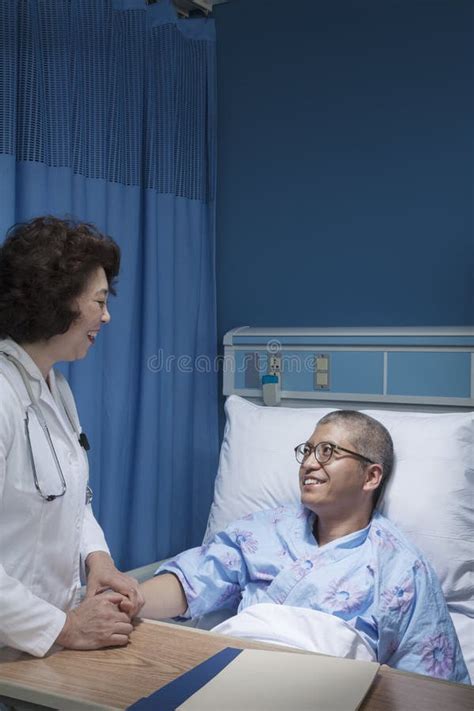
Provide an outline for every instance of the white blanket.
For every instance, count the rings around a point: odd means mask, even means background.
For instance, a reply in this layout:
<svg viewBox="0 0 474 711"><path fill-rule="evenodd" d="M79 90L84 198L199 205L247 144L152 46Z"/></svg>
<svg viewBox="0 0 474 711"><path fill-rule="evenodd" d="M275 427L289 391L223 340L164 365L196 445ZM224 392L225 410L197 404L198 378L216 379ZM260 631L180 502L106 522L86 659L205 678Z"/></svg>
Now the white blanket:
<svg viewBox="0 0 474 711"><path fill-rule="evenodd" d="M371 661L376 661L374 652L361 636L347 623L333 615L309 609L268 603L261 603L250 606L238 614L213 627L212 631L231 636L298 648L334 656Z"/></svg>

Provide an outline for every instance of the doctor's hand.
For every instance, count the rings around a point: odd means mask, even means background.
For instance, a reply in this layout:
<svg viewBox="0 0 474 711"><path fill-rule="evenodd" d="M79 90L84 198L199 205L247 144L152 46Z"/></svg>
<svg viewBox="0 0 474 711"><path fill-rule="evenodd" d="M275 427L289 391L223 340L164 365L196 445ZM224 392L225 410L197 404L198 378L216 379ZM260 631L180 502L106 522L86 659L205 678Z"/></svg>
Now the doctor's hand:
<svg viewBox="0 0 474 711"><path fill-rule="evenodd" d="M55 642L65 648L80 650L95 649L112 646L123 646L128 643L133 627L127 614L120 610L119 605L123 598L119 593L106 593L84 600L78 607L68 612L64 626Z"/></svg>
<svg viewBox="0 0 474 711"><path fill-rule="evenodd" d="M86 599L91 598L107 590L109 590L119 593L123 596L119 605L121 611L124 612L132 619L136 616L141 609L144 603L144 598L139 588L138 582L133 578L117 570L111 556L102 551L96 551L88 555L86 561L86 567L88 571L87 580Z"/></svg>

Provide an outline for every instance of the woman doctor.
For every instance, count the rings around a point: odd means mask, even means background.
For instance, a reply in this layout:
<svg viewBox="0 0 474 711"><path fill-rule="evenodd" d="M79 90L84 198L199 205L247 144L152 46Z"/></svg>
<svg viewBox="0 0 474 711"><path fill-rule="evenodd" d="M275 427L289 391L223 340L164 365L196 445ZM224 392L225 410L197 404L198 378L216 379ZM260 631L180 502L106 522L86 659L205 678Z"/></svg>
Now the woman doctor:
<svg viewBox="0 0 474 711"><path fill-rule="evenodd" d="M11 229L0 252L0 643L41 657L56 643L67 648L90 649L127 644L132 628L131 621L144 603L136 581L116 569L101 530L92 513L88 484L87 439L81 430L72 393L64 377L53 369L55 362L83 359L110 318L106 301L119 270L120 254L118 246L90 225L41 216ZM86 598L79 603L78 593L81 585L81 569L87 581Z"/></svg>

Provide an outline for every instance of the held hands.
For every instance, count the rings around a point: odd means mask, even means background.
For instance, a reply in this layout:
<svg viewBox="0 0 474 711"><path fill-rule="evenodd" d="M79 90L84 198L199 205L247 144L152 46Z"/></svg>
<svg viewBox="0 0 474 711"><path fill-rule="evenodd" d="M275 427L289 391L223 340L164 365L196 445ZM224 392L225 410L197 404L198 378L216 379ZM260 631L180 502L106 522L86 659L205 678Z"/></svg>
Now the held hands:
<svg viewBox="0 0 474 711"><path fill-rule="evenodd" d="M115 593L105 593L94 597L87 598L76 608L67 613L65 625L56 640L59 645L66 648L79 650L96 649L111 646L123 646L127 644L133 627L127 614L119 609L120 603L123 599L122 595Z"/></svg>
<svg viewBox="0 0 474 711"><path fill-rule="evenodd" d="M131 620L136 616L141 609L144 603L144 598L139 588L138 582L129 576L117 570L111 557L107 553L100 551L90 553L86 560L86 566L88 570L87 583L86 599L93 598L106 590L113 591L120 594L121 600L117 603L121 611L126 613Z"/></svg>
<svg viewBox="0 0 474 711"><path fill-rule="evenodd" d="M86 565L88 572L86 596L82 603L76 608L67 613L66 622L56 641L61 646L72 649L97 649L110 646L125 646L133 629L131 621L141 609L144 603L137 581L117 570L110 556L106 552L98 551L87 556Z"/></svg>

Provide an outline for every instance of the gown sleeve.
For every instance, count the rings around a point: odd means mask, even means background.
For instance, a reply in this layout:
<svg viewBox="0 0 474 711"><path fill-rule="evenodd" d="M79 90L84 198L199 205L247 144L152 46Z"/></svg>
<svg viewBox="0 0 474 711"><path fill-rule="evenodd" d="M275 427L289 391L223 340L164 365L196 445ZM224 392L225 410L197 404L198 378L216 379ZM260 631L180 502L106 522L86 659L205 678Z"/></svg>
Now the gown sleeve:
<svg viewBox="0 0 474 711"><path fill-rule="evenodd" d="M208 612L227 608L235 611L240 603L241 591L245 588L248 578L247 568L239 545L230 531L228 530L216 535L209 544L186 551L175 558L167 562L158 569L157 574L166 572L175 574L181 582L188 604L188 610L184 617L198 617Z"/></svg>
<svg viewBox="0 0 474 711"><path fill-rule="evenodd" d="M470 680L459 643L438 579L425 560L418 560L408 572L400 578L400 582L387 589L382 596L383 611L380 622L379 661L400 670L416 672L441 679L469 684Z"/></svg>

